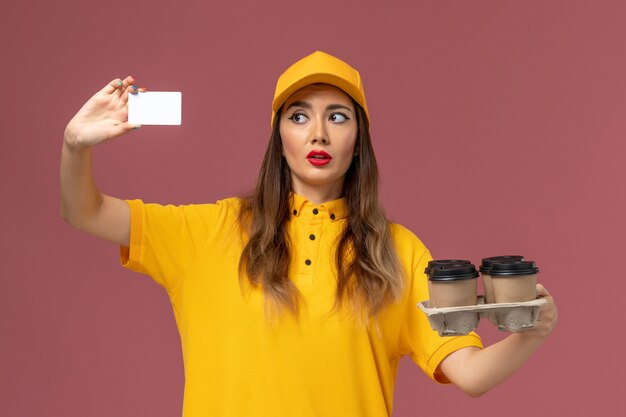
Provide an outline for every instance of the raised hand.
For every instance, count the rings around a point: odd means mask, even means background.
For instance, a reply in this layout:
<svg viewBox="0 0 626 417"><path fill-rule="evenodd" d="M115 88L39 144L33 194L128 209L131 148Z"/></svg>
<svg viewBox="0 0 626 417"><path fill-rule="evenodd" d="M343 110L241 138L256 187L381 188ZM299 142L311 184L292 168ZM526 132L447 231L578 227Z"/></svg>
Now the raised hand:
<svg viewBox="0 0 626 417"><path fill-rule="evenodd" d="M70 147L76 149L92 146L120 136L139 127L128 123L128 94L136 94L146 89L134 86L135 80L132 76L127 76L124 80L114 79L89 99L68 124L65 130L65 143Z"/></svg>

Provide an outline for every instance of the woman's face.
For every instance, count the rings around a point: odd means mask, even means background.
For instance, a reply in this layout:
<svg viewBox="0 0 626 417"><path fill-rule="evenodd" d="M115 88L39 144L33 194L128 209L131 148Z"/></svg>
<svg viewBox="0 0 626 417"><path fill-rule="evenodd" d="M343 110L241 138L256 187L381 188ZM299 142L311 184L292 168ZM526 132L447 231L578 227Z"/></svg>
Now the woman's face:
<svg viewBox="0 0 626 417"><path fill-rule="evenodd" d="M349 96L338 88L325 84L314 84L302 88L290 96L284 104L280 122L280 132L283 148L283 154L291 170L293 192L315 200L326 200L340 198L345 175L353 159L358 130L354 106Z"/></svg>

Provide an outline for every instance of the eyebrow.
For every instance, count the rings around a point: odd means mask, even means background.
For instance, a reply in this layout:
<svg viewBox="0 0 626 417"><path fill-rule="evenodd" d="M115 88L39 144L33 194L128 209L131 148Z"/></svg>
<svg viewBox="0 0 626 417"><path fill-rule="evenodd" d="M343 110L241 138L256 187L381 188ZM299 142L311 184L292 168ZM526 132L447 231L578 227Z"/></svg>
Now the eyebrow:
<svg viewBox="0 0 626 417"><path fill-rule="evenodd" d="M312 105L308 102L304 101L295 101L288 106L286 110L288 110L292 107L302 107L308 109L312 109ZM344 105L340 104L331 104L326 107L326 111L331 110L344 109L350 111L352 114L352 110L348 107Z"/></svg>

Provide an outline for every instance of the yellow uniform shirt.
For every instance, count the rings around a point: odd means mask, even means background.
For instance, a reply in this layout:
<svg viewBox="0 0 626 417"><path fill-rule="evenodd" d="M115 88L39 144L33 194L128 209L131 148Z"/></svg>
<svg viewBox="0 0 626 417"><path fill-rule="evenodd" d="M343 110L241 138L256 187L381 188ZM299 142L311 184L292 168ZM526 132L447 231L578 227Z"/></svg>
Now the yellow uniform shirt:
<svg viewBox="0 0 626 417"><path fill-rule="evenodd" d="M482 347L479 337L473 333L462 337L439 337L430 327L426 317L415 305L428 298L424 269L431 257L427 249L410 231L399 225L392 225L392 234L406 278L405 290L400 300L385 309L378 319L378 329L372 320L367 326L360 326L346 315L326 315L333 303L336 280L335 258L332 248L345 223L346 207L343 198L316 206L295 194L291 205L292 215L288 229L292 244L290 277L304 297L299 322L286 314L275 324L267 322L264 315L262 291L248 286L242 292L238 278L238 263L243 247L242 234L237 222L239 199L233 198L219 201L215 204L190 205L177 207L143 203L139 200L128 201L131 209L131 227L130 248L121 247L121 262L125 267L149 275L168 291L181 339L185 373L183 417L285 416L310 417L329 416L380 417L392 415L394 383L400 358L407 354L433 379L438 380L435 370L442 359L455 350L469 346Z"/></svg>

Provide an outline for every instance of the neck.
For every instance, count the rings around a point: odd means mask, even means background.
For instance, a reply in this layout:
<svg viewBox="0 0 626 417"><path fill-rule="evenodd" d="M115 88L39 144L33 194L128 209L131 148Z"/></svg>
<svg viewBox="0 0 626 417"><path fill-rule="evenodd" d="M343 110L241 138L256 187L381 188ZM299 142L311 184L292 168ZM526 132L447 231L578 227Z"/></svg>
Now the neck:
<svg viewBox="0 0 626 417"><path fill-rule="evenodd" d="M293 192L305 198L314 204L319 204L338 199L341 197L343 183L338 183L328 186L323 187L300 184L295 180L293 183Z"/></svg>

